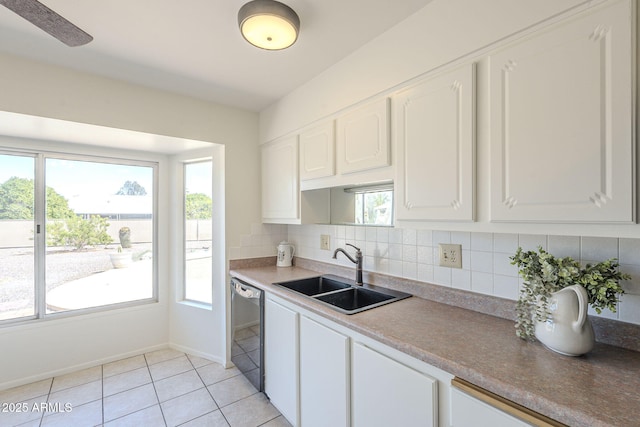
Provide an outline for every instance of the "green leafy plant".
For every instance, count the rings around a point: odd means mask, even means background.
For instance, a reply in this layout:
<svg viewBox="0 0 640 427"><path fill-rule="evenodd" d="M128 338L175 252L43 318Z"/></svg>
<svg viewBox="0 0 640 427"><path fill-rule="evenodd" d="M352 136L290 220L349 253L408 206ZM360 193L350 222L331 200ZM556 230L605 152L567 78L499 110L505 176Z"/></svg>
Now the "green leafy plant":
<svg viewBox="0 0 640 427"><path fill-rule="evenodd" d="M548 305L551 294L570 285L578 284L584 287L589 297L589 303L599 315L603 309L608 309L615 313L618 297L625 292L620 285L620 280L629 280L631 276L619 272L619 264L615 258L592 265L587 263L583 268L578 261L569 257L557 258L545 251L540 246L537 251L524 251L520 247L511 258L511 264L518 266L520 275L524 280L516 306L516 334L521 338L530 340L534 339L534 328L537 321L543 322L551 318Z"/></svg>
<svg viewBox="0 0 640 427"><path fill-rule="evenodd" d="M108 244L113 240L106 231L109 225L106 218L103 218L97 215L92 215L88 220L75 215L62 222L53 222L48 224L47 228L48 244L52 246L73 246L76 250L80 250L89 245Z"/></svg>

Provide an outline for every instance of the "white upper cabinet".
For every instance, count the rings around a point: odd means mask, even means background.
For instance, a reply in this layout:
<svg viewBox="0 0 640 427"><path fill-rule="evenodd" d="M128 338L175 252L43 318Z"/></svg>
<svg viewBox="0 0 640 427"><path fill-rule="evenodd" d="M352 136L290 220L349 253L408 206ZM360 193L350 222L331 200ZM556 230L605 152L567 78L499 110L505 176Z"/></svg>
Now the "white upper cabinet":
<svg viewBox="0 0 640 427"><path fill-rule="evenodd" d="M491 221L576 222L611 222L628 223L634 221L634 182L632 51L632 9L629 1L621 1L600 10L539 32L490 56L491 172Z"/></svg>
<svg viewBox="0 0 640 427"><path fill-rule="evenodd" d="M279 222L299 219L299 201L298 172L298 143L297 136L292 136L263 145L262 150L262 214L264 222Z"/></svg>
<svg viewBox="0 0 640 427"><path fill-rule="evenodd" d="M332 120L321 125L302 131L299 136L300 150L300 179L305 180L333 176L335 173L335 128L334 121Z"/></svg>
<svg viewBox="0 0 640 427"><path fill-rule="evenodd" d="M391 165L390 150L389 121L389 98L383 98L377 101L360 107L339 117L337 121L337 165L338 173L343 174L362 171Z"/></svg>
<svg viewBox="0 0 640 427"><path fill-rule="evenodd" d="M400 92L393 97L393 124L396 150L396 220L463 220L470 221L474 219L474 184L475 110L474 65L470 64L430 79Z"/></svg>

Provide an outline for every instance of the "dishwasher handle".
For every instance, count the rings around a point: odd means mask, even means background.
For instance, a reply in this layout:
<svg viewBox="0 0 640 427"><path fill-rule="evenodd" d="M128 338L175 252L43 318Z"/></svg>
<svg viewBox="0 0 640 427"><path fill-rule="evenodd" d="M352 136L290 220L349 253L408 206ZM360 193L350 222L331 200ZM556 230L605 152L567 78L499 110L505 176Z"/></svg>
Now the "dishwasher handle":
<svg viewBox="0 0 640 427"><path fill-rule="evenodd" d="M232 290L240 296L244 298L251 299L259 299L262 291L258 289L248 285L235 278L231 278L231 284Z"/></svg>

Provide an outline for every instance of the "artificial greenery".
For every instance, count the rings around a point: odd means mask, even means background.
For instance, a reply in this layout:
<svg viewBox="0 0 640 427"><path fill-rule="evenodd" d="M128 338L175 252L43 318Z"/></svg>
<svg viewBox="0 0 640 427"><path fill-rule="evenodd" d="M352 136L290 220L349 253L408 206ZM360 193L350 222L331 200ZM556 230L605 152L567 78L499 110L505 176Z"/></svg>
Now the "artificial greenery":
<svg viewBox="0 0 640 427"><path fill-rule="evenodd" d="M524 339L533 340L535 321L545 322L552 317L548 309L548 303L552 293L571 285L578 284L584 287L589 297L589 303L599 315L605 307L615 313L618 296L625 292L619 284L620 280L629 280L631 276L618 272L619 265L617 259L613 258L593 265L587 264L583 268L578 261L569 257L557 258L539 247L537 251L524 251L520 247L511 258L511 264L518 266L520 275L524 280L516 307L516 335Z"/></svg>

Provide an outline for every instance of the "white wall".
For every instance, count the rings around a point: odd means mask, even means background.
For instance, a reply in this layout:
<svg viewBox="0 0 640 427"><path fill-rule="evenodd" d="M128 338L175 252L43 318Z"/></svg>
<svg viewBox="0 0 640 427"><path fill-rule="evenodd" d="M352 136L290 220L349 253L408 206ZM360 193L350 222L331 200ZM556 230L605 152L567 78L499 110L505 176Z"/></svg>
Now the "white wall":
<svg viewBox="0 0 640 427"><path fill-rule="evenodd" d="M195 99L133 85L22 59L8 55L0 55L0 111L6 111L224 144L226 177L226 247L239 246L241 237L260 219L259 153L256 147L258 136L258 118L256 114ZM168 273L161 282L160 303L130 309L70 318L53 322L39 322L26 325L0 328L0 389L20 383L98 363L170 343L168 297L170 299ZM205 353L223 360L225 356L225 327L223 318L219 316L203 325L187 325L192 328L206 328L217 340L208 343ZM161 235L159 243L162 249L167 250L170 228L168 202L160 206ZM226 298L226 280L221 280L212 311L219 315L225 312ZM171 336L172 344L184 347L193 342L177 333ZM161 183L167 189L169 182L166 176Z"/></svg>

